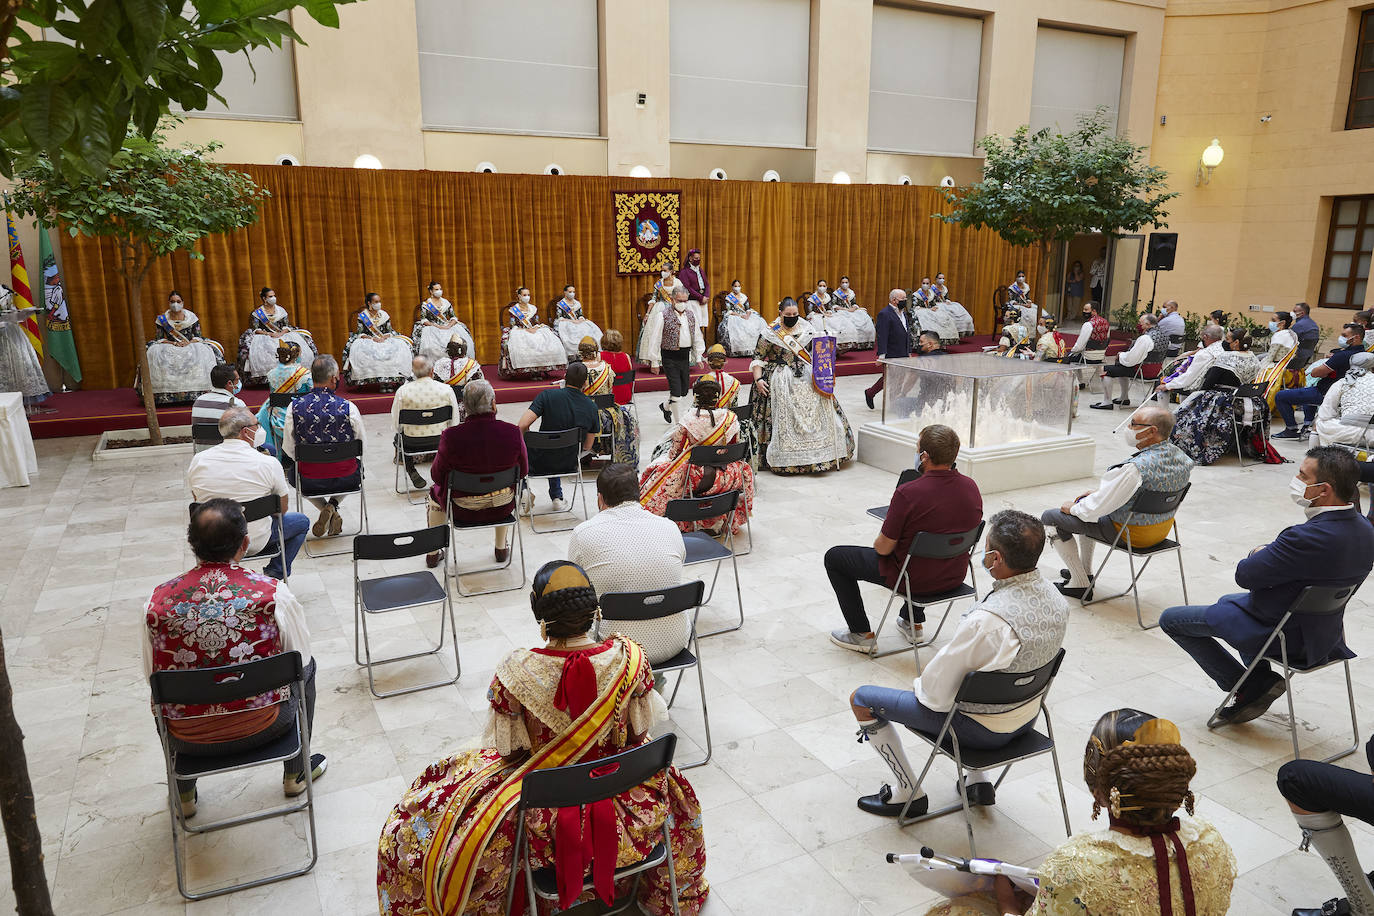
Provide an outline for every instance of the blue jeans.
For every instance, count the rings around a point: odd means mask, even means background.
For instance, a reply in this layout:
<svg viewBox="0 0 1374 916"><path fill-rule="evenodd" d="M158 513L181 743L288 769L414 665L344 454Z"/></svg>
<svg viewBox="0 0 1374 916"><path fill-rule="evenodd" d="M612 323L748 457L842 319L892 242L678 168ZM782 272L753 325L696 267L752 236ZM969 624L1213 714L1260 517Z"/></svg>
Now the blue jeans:
<svg viewBox="0 0 1374 916"><path fill-rule="evenodd" d="M563 498L562 480L559 476L548 479L548 489L550 500Z"/></svg>
<svg viewBox="0 0 1374 916"><path fill-rule="evenodd" d="M905 725L933 735L938 734L947 713L933 711L921 704L912 690L866 685L858 688L853 695L853 705L868 707L876 719ZM1012 732L998 732L990 730L975 720L961 713L955 712L951 728L963 749L991 751L1003 747L1033 727L1034 719Z"/></svg>
<svg viewBox="0 0 1374 916"><path fill-rule="evenodd" d="M282 517L280 526L277 518L273 518L272 533L264 551L275 551L282 534L281 528L285 527L285 574L289 575L295 558L304 544L310 525L309 519L303 513L287 512ZM284 578L279 558L274 556L265 569L266 574L279 580Z"/></svg>
<svg viewBox="0 0 1374 916"><path fill-rule="evenodd" d="M1275 397L1275 403L1287 429L1297 429L1298 425L1295 417L1294 406L1301 405L1303 409L1306 424L1314 422L1318 409L1324 398L1324 394L1315 387L1303 387L1301 388L1285 389L1278 392Z"/></svg>
<svg viewBox="0 0 1374 916"><path fill-rule="evenodd" d="M1241 662L1217 639L1220 635L1206 621L1207 606L1178 606L1166 609L1160 617L1160 629L1176 642L1224 692L1236 687L1247 666L1254 658L1254 654L1240 653ZM1268 661L1262 661L1251 676L1264 676L1270 672Z"/></svg>

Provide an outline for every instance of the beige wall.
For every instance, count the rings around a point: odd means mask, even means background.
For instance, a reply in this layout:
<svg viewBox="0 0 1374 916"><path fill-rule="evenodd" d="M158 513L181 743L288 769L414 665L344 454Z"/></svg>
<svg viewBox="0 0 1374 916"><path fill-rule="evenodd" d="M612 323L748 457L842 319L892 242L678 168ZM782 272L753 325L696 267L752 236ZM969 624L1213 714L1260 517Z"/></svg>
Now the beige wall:
<svg viewBox="0 0 1374 916"><path fill-rule="evenodd" d="M762 180L764 172L770 169L777 171L783 181L810 182L815 170L815 151L802 148L776 148L675 142L670 145L671 176L688 178L707 178L712 169L719 167L725 170L730 179Z"/></svg>
<svg viewBox="0 0 1374 916"><path fill-rule="evenodd" d="M422 138L425 169L450 171L474 171L479 162L491 162L499 172L541 174L550 163L560 165L563 174L607 175L607 141L602 139L490 134L452 131L423 131Z"/></svg>

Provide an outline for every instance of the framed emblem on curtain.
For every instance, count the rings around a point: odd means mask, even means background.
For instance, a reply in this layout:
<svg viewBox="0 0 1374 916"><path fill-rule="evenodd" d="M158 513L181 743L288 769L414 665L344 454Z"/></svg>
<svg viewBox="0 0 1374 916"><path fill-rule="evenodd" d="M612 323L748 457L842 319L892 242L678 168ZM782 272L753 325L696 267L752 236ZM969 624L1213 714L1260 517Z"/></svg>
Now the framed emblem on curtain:
<svg viewBox="0 0 1374 916"><path fill-rule="evenodd" d="M616 271L618 275L628 275L656 273L662 263L669 263L676 274L680 255L680 191L635 191L631 192L613 192Z"/></svg>

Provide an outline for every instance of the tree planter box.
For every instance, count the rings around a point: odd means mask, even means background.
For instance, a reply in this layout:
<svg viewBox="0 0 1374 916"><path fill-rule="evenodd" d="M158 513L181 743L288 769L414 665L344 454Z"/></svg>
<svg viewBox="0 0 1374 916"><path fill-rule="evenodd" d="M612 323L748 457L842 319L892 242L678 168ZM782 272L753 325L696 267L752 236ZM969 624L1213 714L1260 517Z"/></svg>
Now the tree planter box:
<svg viewBox="0 0 1374 916"><path fill-rule="evenodd" d="M190 443L155 446L147 445L151 438L148 430L144 428L106 431L101 434L92 456L93 461L99 462L142 458L172 454L183 454L189 457L193 452L194 446ZM189 425L181 426L165 426L160 429L164 437L179 436L188 436L192 433ZM146 443L142 446L110 447L112 441L132 441Z"/></svg>

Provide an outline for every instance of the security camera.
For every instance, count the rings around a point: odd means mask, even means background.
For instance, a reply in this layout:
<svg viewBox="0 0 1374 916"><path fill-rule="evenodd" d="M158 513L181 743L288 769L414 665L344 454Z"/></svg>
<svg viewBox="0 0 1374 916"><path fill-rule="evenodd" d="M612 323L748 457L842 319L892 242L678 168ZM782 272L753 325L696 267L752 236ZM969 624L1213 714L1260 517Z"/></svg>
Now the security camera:
<svg viewBox="0 0 1374 916"><path fill-rule="evenodd" d="M912 184L912 180L909 175L904 174L899 176L897 183L903 186L908 186Z"/></svg>
<svg viewBox="0 0 1374 916"><path fill-rule="evenodd" d="M1261 123L1269 123L1272 119L1272 115L1266 114L1259 119Z"/></svg>
<svg viewBox="0 0 1374 916"><path fill-rule="evenodd" d="M563 172L561 166L555 163L549 163L543 170L544 174L554 176L561 175ZM493 167L490 171L494 171Z"/></svg>
<svg viewBox="0 0 1374 916"><path fill-rule="evenodd" d="M951 188L955 187L955 180L952 176L946 175L941 180L939 185L943 188Z"/></svg>
<svg viewBox="0 0 1374 916"><path fill-rule="evenodd" d="M488 161L482 161L477 164L474 171L481 173L497 173L497 169L494 164Z"/></svg>
<svg viewBox="0 0 1374 916"><path fill-rule="evenodd" d="M780 182L780 175L776 170L768 169L763 173L762 180L766 182Z"/></svg>
<svg viewBox="0 0 1374 916"><path fill-rule="evenodd" d="M724 169L718 167L712 169L709 173L708 177L713 180L721 181L726 180L728 176Z"/></svg>
<svg viewBox="0 0 1374 916"><path fill-rule="evenodd" d="M296 166L300 165L299 159L293 154L286 153L278 155L275 159L276 165L289 166Z"/></svg>

